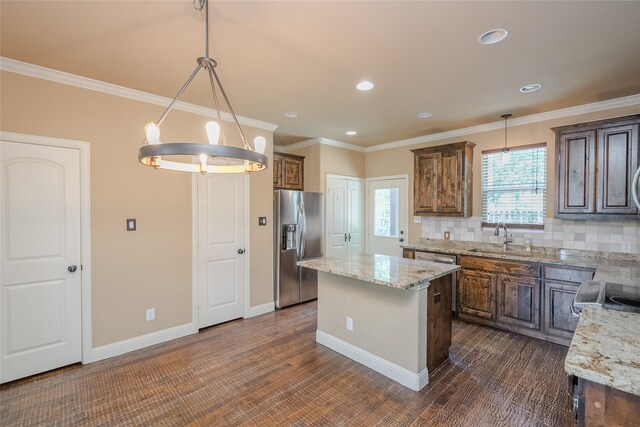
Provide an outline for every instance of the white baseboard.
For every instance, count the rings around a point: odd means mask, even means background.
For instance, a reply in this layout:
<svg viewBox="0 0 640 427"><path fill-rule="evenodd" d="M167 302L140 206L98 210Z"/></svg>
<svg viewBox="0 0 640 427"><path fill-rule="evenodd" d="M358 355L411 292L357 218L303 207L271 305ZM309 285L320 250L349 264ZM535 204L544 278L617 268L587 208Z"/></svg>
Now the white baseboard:
<svg viewBox="0 0 640 427"><path fill-rule="evenodd" d="M273 301L267 303L251 307L250 306L250 311L248 316L246 317L248 318L257 316L271 312L275 310L275 305Z"/></svg>
<svg viewBox="0 0 640 427"><path fill-rule="evenodd" d="M428 372L427 368L423 369L420 373L415 373L355 346L324 332L316 330L316 342L329 348L355 361L364 365L414 391L418 391L428 384Z"/></svg>
<svg viewBox="0 0 640 427"><path fill-rule="evenodd" d="M193 323L186 324L177 326L154 332L136 337L113 343L98 347L92 349L92 362L98 361L154 345L192 334L197 333L197 329L195 329Z"/></svg>

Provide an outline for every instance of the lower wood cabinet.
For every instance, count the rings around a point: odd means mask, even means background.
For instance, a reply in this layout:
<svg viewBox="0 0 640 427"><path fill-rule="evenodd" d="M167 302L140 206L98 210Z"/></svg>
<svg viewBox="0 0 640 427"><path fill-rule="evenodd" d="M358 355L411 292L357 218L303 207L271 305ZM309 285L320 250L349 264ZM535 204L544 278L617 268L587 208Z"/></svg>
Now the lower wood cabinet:
<svg viewBox="0 0 640 427"><path fill-rule="evenodd" d="M540 280L536 278L505 275L497 275L497 307L496 321L503 324L523 327L538 330L540 329Z"/></svg>
<svg viewBox="0 0 640 427"><path fill-rule="evenodd" d="M496 300L495 295L495 275L487 272L473 270L463 269L461 275L461 279L458 285L458 311L460 313L482 319L495 320L495 304Z"/></svg>
<svg viewBox="0 0 640 427"><path fill-rule="evenodd" d="M549 334L560 338L571 339L578 323L578 318L571 315L571 307L573 303L573 299L580 284L574 283L564 283L549 281L545 281L544 286L544 299L545 303L544 312L544 330Z"/></svg>

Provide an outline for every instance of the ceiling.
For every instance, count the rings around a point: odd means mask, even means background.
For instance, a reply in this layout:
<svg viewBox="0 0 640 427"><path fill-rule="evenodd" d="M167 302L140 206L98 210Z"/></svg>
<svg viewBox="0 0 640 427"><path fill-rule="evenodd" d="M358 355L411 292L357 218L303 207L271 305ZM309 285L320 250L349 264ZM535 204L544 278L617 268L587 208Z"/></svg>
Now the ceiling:
<svg viewBox="0 0 640 427"><path fill-rule="evenodd" d="M301 2L295 1L211 2L211 56L219 62L217 70L237 114L279 125L275 143L285 145L317 136L367 146L498 121L502 113L513 113L515 117L640 93L640 1L559 2L519 1L507 2ZM172 98L196 66L195 58L204 54L203 16L193 8L191 0L168 1L0 1L1 55L6 57ZM209 107L213 106L207 79L203 73L195 80L181 100ZM509 30L508 38L496 45L480 45L476 38L486 30L503 27ZM521 86L531 83L543 83L543 89L527 95L519 92ZM376 83L373 91L356 91L355 84L363 79ZM415 114L428 110L433 117L419 120ZM285 118L287 111L298 112L298 118ZM359 132L356 136L344 135L349 129Z"/></svg>

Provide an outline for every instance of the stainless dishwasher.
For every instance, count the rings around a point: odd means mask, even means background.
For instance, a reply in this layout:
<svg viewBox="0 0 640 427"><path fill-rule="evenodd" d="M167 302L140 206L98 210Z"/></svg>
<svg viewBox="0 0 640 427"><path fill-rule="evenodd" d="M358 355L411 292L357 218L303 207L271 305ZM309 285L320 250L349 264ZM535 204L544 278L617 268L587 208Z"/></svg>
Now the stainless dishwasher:
<svg viewBox="0 0 640 427"><path fill-rule="evenodd" d="M415 259L419 260L423 260L432 262L448 264L456 264L456 255L451 255L428 252L421 251L415 250ZM452 311L457 313L456 301L457 291L456 280L457 274L453 272L452 277Z"/></svg>

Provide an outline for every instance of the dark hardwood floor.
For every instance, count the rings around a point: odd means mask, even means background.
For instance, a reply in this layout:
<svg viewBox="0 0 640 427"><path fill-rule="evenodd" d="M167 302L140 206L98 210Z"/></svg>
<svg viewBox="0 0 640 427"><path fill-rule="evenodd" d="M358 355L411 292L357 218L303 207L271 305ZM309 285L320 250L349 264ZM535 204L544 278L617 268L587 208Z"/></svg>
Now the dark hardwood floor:
<svg viewBox="0 0 640 427"><path fill-rule="evenodd" d="M414 392L359 364L315 343L316 303L312 302L247 320L239 320L203 330L198 334L85 366L75 365L0 386L0 422L1 426L52 425L74 425L106 426L119 425L172 426L270 425L389 426L421 425L443 426L573 426L567 404L565 374L562 367L567 348L554 344L456 320L453 326L453 342L449 361L430 374L430 383L421 392Z"/></svg>

